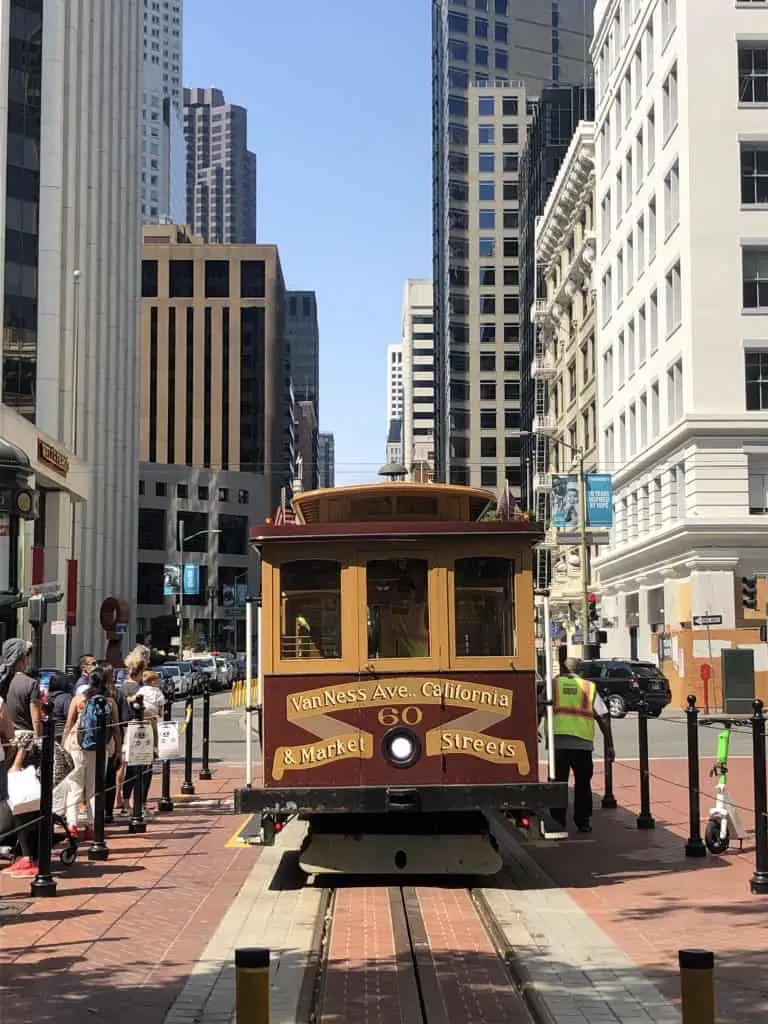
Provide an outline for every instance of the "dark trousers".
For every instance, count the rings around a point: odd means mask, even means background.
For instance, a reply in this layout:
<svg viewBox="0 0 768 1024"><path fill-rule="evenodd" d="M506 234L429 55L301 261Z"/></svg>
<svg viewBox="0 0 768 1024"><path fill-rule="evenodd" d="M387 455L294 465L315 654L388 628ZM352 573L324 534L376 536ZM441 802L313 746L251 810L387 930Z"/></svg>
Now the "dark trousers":
<svg viewBox="0 0 768 1024"><path fill-rule="evenodd" d="M593 775L593 755L591 750L559 749L555 747L555 778L557 782L568 782L571 771L574 778L574 797L573 818L577 827L589 824L592 813L592 799L591 782ZM551 813L556 822L564 828L566 824L566 811L562 809L552 809Z"/></svg>
<svg viewBox="0 0 768 1024"><path fill-rule="evenodd" d="M145 809L152 780L153 766L148 765L144 766L132 765L127 765L123 787L123 798L126 803L133 800L133 796L136 786L142 784L142 796L143 806Z"/></svg>
<svg viewBox="0 0 768 1024"><path fill-rule="evenodd" d="M116 758L112 757L107 760L106 766L104 799L105 817L109 818L113 817L116 798L116 784L118 765Z"/></svg>

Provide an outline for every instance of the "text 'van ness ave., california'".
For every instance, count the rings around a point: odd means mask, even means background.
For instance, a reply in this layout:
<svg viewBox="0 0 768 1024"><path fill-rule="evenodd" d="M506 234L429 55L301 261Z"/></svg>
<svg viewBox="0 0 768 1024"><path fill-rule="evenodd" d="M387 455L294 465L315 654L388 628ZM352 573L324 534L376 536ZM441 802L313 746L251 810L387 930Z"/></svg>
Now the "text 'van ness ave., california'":
<svg viewBox="0 0 768 1024"><path fill-rule="evenodd" d="M502 717L509 717L512 707L512 691L503 688L480 683L455 680L437 680L425 678L407 678L339 684L287 695L287 717L293 721L300 718L347 708L368 708L411 703L461 707L476 710L492 710Z"/></svg>

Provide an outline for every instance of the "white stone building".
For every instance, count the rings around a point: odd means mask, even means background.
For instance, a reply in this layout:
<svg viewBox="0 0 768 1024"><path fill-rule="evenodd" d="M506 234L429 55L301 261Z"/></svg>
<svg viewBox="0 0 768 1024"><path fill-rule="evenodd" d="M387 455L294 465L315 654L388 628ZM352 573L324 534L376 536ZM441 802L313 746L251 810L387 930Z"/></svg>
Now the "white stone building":
<svg viewBox="0 0 768 1024"><path fill-rule="evenodd" d="M671 634L671 677L690 677L692 660L701 656L703 631L692 624L695 615L721 615L723 628L714 634L717 643L756 641L754 622L741 606L741 576L768 570L768 231L768 21L765 3L724 0L596 0L593 51L597 94L596 128L597 286L600 468L614 474L615 526L610 547L597 559L605 613L615 621L605 654L654 657L659 633Z"/></svg>
<svg viewBox="0 0 768 1024"><path fill-rule="evenodd" d="M431 479L434 473L435 416L434 338L433 284L431 279L409 279L404 286L402 315L403 415L403 461L407 468L410 479Z"/></svg>

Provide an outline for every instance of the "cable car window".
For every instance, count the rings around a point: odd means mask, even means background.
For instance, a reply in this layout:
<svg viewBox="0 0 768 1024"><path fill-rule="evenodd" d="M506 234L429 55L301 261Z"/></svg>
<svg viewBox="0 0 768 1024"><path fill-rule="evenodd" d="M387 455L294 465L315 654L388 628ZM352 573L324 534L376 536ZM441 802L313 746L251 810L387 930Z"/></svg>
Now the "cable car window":
<svg viewBox="0 0 768 1024"><path fill-rule="evenodd" d="M429 653L428 581L428 564L426 560L414 559L368 561L367 566L368 655L371 659L427 657Z"/></svg>
<svg viewBox="0 0 768 1024"><path fill-rule="evenodd" d="M328 659L341 657L341 564L335 561L303 560L284 563L280 570L281 612L281 659Z"/></svg>
<svg viewBox="0 0 768 1024"><path fill-rule="evenodd" d="M456 559L454 576L456 627L456 655L460 657L511 657L514 651L514 563L508 558L476 558Z"/></svg>

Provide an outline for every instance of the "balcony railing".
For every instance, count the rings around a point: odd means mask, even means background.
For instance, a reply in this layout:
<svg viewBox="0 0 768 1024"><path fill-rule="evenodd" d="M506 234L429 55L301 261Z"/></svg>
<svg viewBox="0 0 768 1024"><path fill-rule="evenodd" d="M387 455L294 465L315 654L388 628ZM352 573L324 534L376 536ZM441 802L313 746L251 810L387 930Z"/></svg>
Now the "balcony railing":
<svg viewBox="0 0 768 1024"><path fill-rule="evenodd" d="M533 433L551 436L555 435L558 431L557 422L556 417L551 413L538 414L534 417L533 426Z"/></svg>

